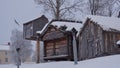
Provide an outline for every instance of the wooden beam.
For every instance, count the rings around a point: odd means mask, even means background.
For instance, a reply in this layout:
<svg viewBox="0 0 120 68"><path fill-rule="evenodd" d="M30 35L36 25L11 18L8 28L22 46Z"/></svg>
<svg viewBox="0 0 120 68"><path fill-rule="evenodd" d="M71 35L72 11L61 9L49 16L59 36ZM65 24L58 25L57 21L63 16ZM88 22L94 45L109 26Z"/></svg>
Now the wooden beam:
<svg viewBox="0 0 120 68"><path fill-rule="evenodd" d="M41 41L37 40L36 48L37 58L36 63L40 63L40 42Z"/></svg>

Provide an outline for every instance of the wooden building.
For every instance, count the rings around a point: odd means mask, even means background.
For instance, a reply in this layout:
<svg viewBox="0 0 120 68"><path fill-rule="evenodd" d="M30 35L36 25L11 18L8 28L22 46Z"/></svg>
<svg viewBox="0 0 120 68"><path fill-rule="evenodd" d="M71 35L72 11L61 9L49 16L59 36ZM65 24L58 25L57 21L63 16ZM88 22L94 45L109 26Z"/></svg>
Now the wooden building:
<svg viewBox="0 0 120 68"><path fill-rule="evenodd" d="M38 31L42 30L46 23L48 23L48 19L43 15L40 17L35 19L23 24L23 35L25 39L30 40L37 40L36 36L37 37L36 31Z"/></svg>
<svg viewBox="0 0 120 68"><path fill-rule="evenodd" d="M120 19L118 18L109 17L95 16L88 16L84 24L84 25L81 30L79 34L78 40L79 42L78 50L79 60L83 60L92 58L101 56L110 55L116 54L120 54L120 49L116 43L120 40Z"/></svg>
<svg viewBox="0 0 120 68"><path fill-rule="evenodd" d="M36 50L37 58L35 59L37 59L36 63L40 63L40 38L36 32L39 31L41 31L48 22L48 18L47 18L43 15L40 17L35 19L23 24L23 37L28 40L36 40L37 41L36 44L37 42L36 46Z"/></svg>
<svg viewBox="0 0 120 68"><path fill-rule="evenodd" d="M40 33L41 39L44 43L44 59L47 60L52 60L56 61L61 60L73 60L73 51L72 44L73 46L72 42L72 38L71 29L75 28L77 31L81 31L80 30L82 24L75 21L63 20L53 20L47 25L46 26L42 31L43 32L39 31L37 32Z"/></svg>

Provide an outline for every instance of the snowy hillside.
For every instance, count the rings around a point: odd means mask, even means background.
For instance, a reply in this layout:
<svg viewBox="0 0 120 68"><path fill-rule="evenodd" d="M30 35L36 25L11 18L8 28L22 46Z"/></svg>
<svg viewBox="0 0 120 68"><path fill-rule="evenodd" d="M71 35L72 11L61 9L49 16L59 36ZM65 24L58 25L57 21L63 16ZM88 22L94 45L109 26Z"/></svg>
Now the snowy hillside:
<svg viewBox="0 0 120 68"><path fill-rule="evenodd" d="M23 64L19 67L22 68L120 68L120 55L113 55L115 56L111 56L105 57L97 58L89 60L81 61L77 64L79 65L74 65L74 63L69 61L54 62L45 63L37 64L31 64L33 63L29 64ZM9 64L11 65L0 65L0 68L18 68L16 66Z"/></svg>

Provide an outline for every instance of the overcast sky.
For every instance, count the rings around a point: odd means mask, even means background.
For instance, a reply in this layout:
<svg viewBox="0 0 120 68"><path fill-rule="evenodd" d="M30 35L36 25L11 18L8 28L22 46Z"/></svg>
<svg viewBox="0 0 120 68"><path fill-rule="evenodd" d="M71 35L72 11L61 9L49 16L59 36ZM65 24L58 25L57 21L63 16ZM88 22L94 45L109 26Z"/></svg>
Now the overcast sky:
<svg viewBox="0 0 120 68"><path fill-rule="evenodd" d="M8 42L10 42L11 31L16 28L20 29L20 30L24 29L22 27L23 23L27 22L28 21L32 20L39 17L43 14L43 11L40 10L42 10L41 7L36 4L35 4L34 0L0 0L0 44L4 44ZM21 27L19 27L15 24L14 19L15 19L20 23ZM81 16L82 16L79 12L79 15L78 12L76 16L75 18L78 18ZM77 16L78 16L80 16L78 17Z"/></svg>
<svg viewBox="0 0 120 68"><path fill-rule="evenodd" d="M24 29L22 27L22 24L35 18L40 17L43 13L41 12L41 8L37 5L35 4L34 0L0 0L0 44L6 44L4 43L10 42L11 31L16 28L20 29L20 30ZM15 19L20 23L21 27L19 27L15 24L14 19Z"/></svg>

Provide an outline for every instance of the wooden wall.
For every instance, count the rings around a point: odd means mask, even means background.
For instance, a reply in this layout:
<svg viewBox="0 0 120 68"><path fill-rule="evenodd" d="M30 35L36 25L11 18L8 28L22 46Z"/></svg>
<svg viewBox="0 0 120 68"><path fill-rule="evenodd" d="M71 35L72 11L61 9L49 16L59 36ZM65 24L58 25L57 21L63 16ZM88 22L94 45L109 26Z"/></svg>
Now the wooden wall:
<svg viewBox="0 0 120 68"><path fill-rule="evenodd" d="M58 29L52 26L50 26L45 33L42 38L43 41L50 40L52 40L65 37L64 33L63 33Z"/></svg>
<svg viewBox="0 0 120 68"><path fill-rule="evenodd" d="M28 38L27 39L31 37L32 35L33 37L33 28L32 30L33 26L33 23L31 21L31 23L23 25L23 34L24 38Z"/></svg>
<svg viewBox="0 0 120 68"><path fill-rule="evenodd" d="M48 20L44 15L39 18L33 21L33 36L36 36L36 31L41 31L44 27L46 24L47 22L48 24Z"/></svg>
<svg viewBox="0 0 120 68"><path fill-rule="evenodd" d="M119 49L116 43L119 39L120 41L120 33L116 32L107 32L109 31L106 32L105 30L104 35L104 46L105 50L104 48L106 54L110 55L113 54L120 53L120 47Z"/></svg>
<svg viewBox="0 0 120 68"><path fill-rule="evenodd" d="M72 55L72 50L70 49L72 49L71 45L72 47L71 43L72 45L71 41L72 43L71 39L72 40L71 36L70 36L66 34L65 34L55 27L54 26L50 26L45 33L42 38L42 39L44 42L45 43L44 48L44 53L45 57L54 57L54 58L51 59L58 59L55 57L53 56L56 56L62 59L64 54L65 56L66 54L66 60L70 59ZM49 59L50 61L50 58Z"/></svg>
<svg viewBox="0 0 120 68"><path fill-rule="evenodd" d="M42 38L42 40L43 40L45 45L44 46L44 53L45 57L51 57L53 59L58 59L54 56L56 56L60 58L63 58L59 56L64 55L68 56L68 40L66 36L65 34L64 36L64 33L60 31L60 30L53 26L50 26L45 33ZM67 57L66 58L67 60ZM50 61L50 58L49 59Z"/></svg>
<svg viewBox="0 0 120 68"><path fill-rule="evenodd" d="M55 40L45 41L45 48L44 46L45 50L45 57L54 56L59 55L57 56L62 55L67 55L67 42L65 38L63 38Z"/></svg>
<svg viewBox="0 0 120 68"><path fill-rule="evenodd" d="M79 46L78 44L79 49L78 52L79 60L82 60L92 58L98 56L100 56L103 52L104 51L103 48L104 50L103 45L103 39L102 41L103 37L103 31L101 27L93 22L89 20L85 22L88 22L86 23L85 23L83 28L79 36L79 40L78 38L79 42Z"/></svg>
<svg viewBox="0 0 120 68"><path fill-rule="evenodd" d="M78 51L79 60L89 59L92 58L101 56L110 55L116 54L120 54L120 49L116 44L117 41L120 40L120 32L118 31L113 31L115 30L111 31L106 31L101 28L98 24L94 22L89 19L88 19L84 25L84 26L81 31L78 38L79 43L78 48L79 48Z"/></svg>
<svg viewBox="0 0 120 68"><path fill-rule="evenodd" d="M37 40L36 36L37 36L36 32L39 31L41 31L46 24L47 22L48 24L48 20L43 14L42 16L29 22L23 24L23 34L25 39L32 40Z"/></svg>

